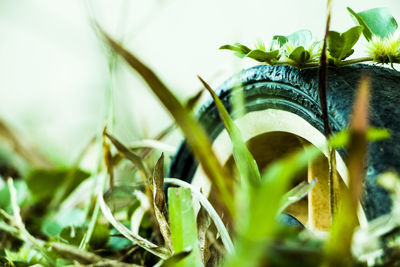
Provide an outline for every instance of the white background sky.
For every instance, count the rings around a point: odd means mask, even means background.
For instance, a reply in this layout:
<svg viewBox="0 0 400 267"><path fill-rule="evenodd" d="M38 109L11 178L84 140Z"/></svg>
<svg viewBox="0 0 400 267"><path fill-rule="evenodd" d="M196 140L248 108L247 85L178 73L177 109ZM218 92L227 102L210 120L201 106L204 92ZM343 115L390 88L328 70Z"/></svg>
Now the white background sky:
<svg viewBox="0 0 400 267"><path fill-rule="evenodd" d="M154 69L182 100L196 93L201 87L195 75L199 74L215 87L239 69L256 63L237 59L230 52L217 50L220 45L237 42L251 45L258 40L268 41L276 34L286 35L300 29L310 29L317 38L322 38L325 21L325 0L248 0L244 1L230 0L109 0L0 0L0 117L27 137L36 142L48 153L55 154L60 161L66 163L71 162L91 137L103 128L107 86L111 84L114 89L115 122L113 132L127 142L153 136L170 122L169 117L137 76L124 66L118 69L110 84L106 51L93 32L89 24L87 6L91 6L90 11L99 22L112 36L123 39L126 46ZM332 30L343 31L355 25L346 11L346 5L358 11L376 7L388 7L396 19L400 22L400 0L333 0ZM358 50L359 55L365 49L361 46Z"/></svg>

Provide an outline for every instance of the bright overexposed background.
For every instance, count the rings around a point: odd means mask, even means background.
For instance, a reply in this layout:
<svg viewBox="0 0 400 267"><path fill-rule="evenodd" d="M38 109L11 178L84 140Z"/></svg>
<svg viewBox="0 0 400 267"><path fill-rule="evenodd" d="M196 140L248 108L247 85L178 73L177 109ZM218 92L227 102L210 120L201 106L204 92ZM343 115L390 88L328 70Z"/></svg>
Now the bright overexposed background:
<svg viewBox="0 0 400 267"><path fill-rule="evenodd" d="M0 0L0 117L25 137L33 142L60 164L69 164L93 135L104 127L108 102L112 103L114 120L110 122L113 133L127 142L151 137L170 123L171 119L141 80L123 63L118 64L112 76L109 71L109 53L91 27L89 17L95 18L103 28L138 56L157 73L182 101L193 95L202 87L196 77L198 73L215 87L239 69L256 64L251 61L237 59L231 53L218 50L219 46L229 43L240 42L251 46L257 39L267 42L276 34L286 35L300 29L310 29L317 38L322 38L325 25L326 1L316 0L249 0L245 1L231 0L97 0ZM346 10L347 5L358 11L376 7L388 7L396 19L400 20L400 0L333 0L332 30L343 31L355 25ZM364 48L361 43L357 54L362 54Z"/></svg>

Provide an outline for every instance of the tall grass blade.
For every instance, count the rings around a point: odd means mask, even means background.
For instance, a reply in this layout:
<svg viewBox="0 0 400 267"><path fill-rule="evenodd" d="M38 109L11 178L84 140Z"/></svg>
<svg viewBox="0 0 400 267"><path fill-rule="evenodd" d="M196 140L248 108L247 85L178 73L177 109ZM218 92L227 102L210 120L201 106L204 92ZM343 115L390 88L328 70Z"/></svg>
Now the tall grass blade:
<svg viewBox="0 0 400 267"><path fill-rule="evenodd" d="M346 266L350 265L352 259L351 250L352 239L355 228L358 224L357 215L358 204L361 196L362 187L365 174L365 160L367 149L368 107L369 109L369 94L370 80L365 77L362 77L354 104L350 127L350 135L348 147L348 153L349 153L347 165L349 173L349 190L343 194L343 198L340 203L337 216L334 220L330 236L325 249L327 262L329 266Z"/></svg>
<svg viewBox="0 0 400 267"><path fill-rule="evenodd" d="M234 248L230 236L226 228L221 219L213 207L207 199L207 198L200 193L197 188L190 184L184 181L174 178L165 178L163 182L190 189L194 197L199 201L202 206L207 212L212 220L214 224L217 229L223 243L228 253L234 253Z"/></svg>
<svg viewBox="0 0 400 267"><path fill-rule="evenodd" d="M222 102L219 98L207 83L199 76L198 77L203 85L211 95L218 110L221 119L229 135L233 145L233 154L235 161L237 167L242 180L243 185L247 187L251 186L255 186L259 185L261 180L261 176L256 162L243 140L242 136L238 127L236 126Z"/></svg>
<svg viewBox="0 0 400 267"><path fill-rule="evenodd" d="M243 210L245 213L240 215L244 219L238 227L238 233L239 239L237 240L236 253L231 257L227 259L225 266L257 266L267 247L273 240L279 228L279 225L276 217L281 206L281 199L288 188L291 180L298 172L307 167L309 162L317 158L321 153L319 149L315 147L306 147L306 148L274 163L267 169L262 177L260 186L252 188L247 201Z"/></svg>
<svg viewBox="0 0 400 267"><path fill-rule="evenodd" d="M232 195L228 190L224 180L228 177L227 172L221 165L211 147L211 143L205 131L195 120L191 114L178 100L161 80L157 77L155 73L150 69L131 53L124 48L109 36L98 26L100 32L111 48L119 54L144 80L152 91L163 104L173 117L183 132L187 141L200 164L211 181L216 187L220 201L224 204L232 216L234 213Z"/></svg>
<svg viewBox="0 0 400 267"><path fill-rule="evenodd" d="M190 247L192 251L189 256L176 263L176 266L188 266L186 267L202 266L201 261L198 243L197 234L196 221L192 204L191 193L190 189L179 187L181 188L171 188L168 189L168 202L170 218L171 236L174 252L179 253L186 250Z"/></svg>

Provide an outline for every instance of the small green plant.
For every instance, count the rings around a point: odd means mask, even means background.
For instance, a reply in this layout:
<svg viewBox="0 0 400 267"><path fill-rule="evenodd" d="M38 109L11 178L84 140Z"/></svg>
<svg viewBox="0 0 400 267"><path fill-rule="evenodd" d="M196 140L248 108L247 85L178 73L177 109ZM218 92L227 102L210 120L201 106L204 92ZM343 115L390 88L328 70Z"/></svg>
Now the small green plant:
<svg viewBox="0 0 400 267"><path fill-rule="evenodd" d="M398 25L396 21L386 8L376 8L357 13L350 8L347 9L358 25L342 33L334 31L329 31L327 42L328 63L337 67L362 62L374 62L382 64L390 64L393 68L393 63L400 63L400 36L398 33ZM287 36L280 35L276 35L272 38L270 47L267 49L263 42L258 42L253 50L246 46L239 43L221 46L220 49L230 50L234 51L236 56L243 58L247 57L266 64L273 65L290 65L299 68L315 67L319 65L319 59L321 55L321 41L313 41L311 32L307 30L299 30ZM363 34L368 42L367 47L368 49L366 57L358 58L347 60L354 52L353 48Z"/></svg>

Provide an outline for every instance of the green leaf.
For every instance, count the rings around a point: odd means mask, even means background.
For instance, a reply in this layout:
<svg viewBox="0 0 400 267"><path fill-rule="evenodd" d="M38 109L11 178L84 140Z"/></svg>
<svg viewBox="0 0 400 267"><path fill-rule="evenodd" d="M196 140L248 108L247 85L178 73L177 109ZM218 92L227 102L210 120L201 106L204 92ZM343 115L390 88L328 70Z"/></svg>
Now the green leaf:
<svg viewBox="0 0 400 267"><path fill-rule="evenodd" d="M110 234L110 230L109 229L105 224L97 223L94 229L94 231L89 243L91 248L95 249L99 249L104 247L107 243L109 239Z"/></svg>
<svg viewBox="0 0 400 267"><path fill-rule="evenodd" d="M64 242L66 241L67 243L78 247L80 243L88 229L86 227L82 227L68 226L64 228L60 231L60 236ZM89 244L92 249L99 249L104 247L107 243L110 235L110 231L107 226L103 224L97 223L95 227L91 238Z"/></svg>
<svg viewBox="0 0 400 267"><path fill-rule="evenodd" d="M50 237L53 236L57 236L60 234L61 230L69 226L73 226L77 227L83 225L85 221L85 211L76 208L72 208L56 215L54 218L50 219L46 219L42 225L41 229L43 233Z"/></svg>
<svg viewBox="0 0 400 267"><path fill-rule="evenodd" d="M274 63L273 61L278 59L279 54L279 50L277 50L266 52L263 51L258 49L256 49L249 52L249 53L244 56L247 57L248 57L260 62L266 62L270 64Z"/></svg>
<svg viewBox="0 0 400 267"><path fill-rule="evenodd" d="M191 249L188 249L186 250L173 255L165 261L164 262L161 266L162 267L174 267L183 259L190 255L191 251Z"/></svg>
<svg viewBox="0 0 400 267"><path fill-rule="evenodd" d="M310 53L306 50L305 50L303 46L300 46L296 48L290 53L289 58L295 62L300 66L305 65L303 64L307 63L310 58Z"/></svg>
<svg viewBox="0 0 400 267"><path fill-rule="evenodd" d="M72 245L79 246L80 243L84 235L85 231L85 229L81 227L70 226L66 226L68 227L63 228L60 233L60 236L64 242L65 242Z"/></svg>
<svg viewBox="0 0 400 267"><path fill-rule="evenodd" d="M109 240L107 244L107 247L112 251L118 251L126 248L132 245L132 241L124 237L119 235L120 234L119 231L114 228L111 228L110 231Z"/></svg>
<svg viewBox="0 0 400 267"><path fill-rule="evenodd" d="M262 185L259 187L254 189L250 197L250 204L251 210L249 216L249 226L247 234L249 237L257 239L265 237L270 237L276 229L277 225L275 218L279 211L281 200L282 197L287 190L291 180L297 173L307 167L308 163L321 154L320 150L318 148L310 146L305 148L302 152L296 153L273 164L268 168L262 177ZM268 203L268 209L263 205L260 203Z"/></svg>
<svg viewBox="0 0 400 267"><path fill-rule="evenodd" d="M280 46L281 47L287 43L289 41L296 46L298 45L301 46L307 46L312 40L312 35L311 31L307 30L299 30L287 36L277 35L273 36L273 41L277 41Z"/></svg>
<svg viewBox="0 0 400 267"><path fill-rule="evenodd" d="M221 119L229 135L233 145L233 154L235 161L237 167L242 180L242 183L246 186L252 185L255 186L260 184L261 176L256 162L252 155L248 149L241 135L239 128L236 126L222 102L211 88L202 78L198 76L200 80L211 95L215 103L219 113Z"/></svg>
<svg viewBox="0 0 400 267"><path fill-rule="evenodd" d="M376 128L375 128L372 127L367 130L367 140L372 141L379 141L390 138L391 136L391 134L389 130L388 129Z"/></svg>
<svg viewBox="0 0 400 267"><path fill-rule="evenodd" d="M345 129L340 132L336 133L334 137L329 140L329 145L333 148L338 148L347 146L349 142L350 137L350 133L348 129ZM367 140L373 142L375 142L390 138L391 135L389 130L387 129L370 127L367 131Z"/></svg>
<svg viewBox="0 0 400 267"><path fill-rule="evenodd" d="M69 175L72 175L72 181L69 185L64 196L66 196L84 180L90 176L89 173L82 170L78 170L71 173L71 171L67 169L57 169L55 170L41 169L34 170L27 176L26 181L28 188L32 194L35 200L39 201L49 199L51 198L58 187L62 185L65 179L69 178Z"/></svg>
<svg viewBox="0 0 400 267"><path fill-rule="evenodd" d="M234 45L224 45L219 48L219 49L224 50L230 50L236 52L235 55L241 58L245 57L251 50L251 49L246 46L239 43L235 43Z"/></svg>
<svg viewBox="0 0 400 267"><path fill-rule="evenodd" d="M252 50L246 46L239 44L241 43L236 43L233 45L225 45L220 47L219 49L224 49L234 51L236 56L240 57L241 58L248 57L260 62L266 62L270 64L274 62L273 61L278 59L279 54L279 50L269 51L265 51L265 47L262 43L262 45L258 44L256 49Z"/></svg>
<svg viewBox="0 0 400 267"><path fill-rule="evenodd" d="M179 187L181 188L168 188L168 201L171 232L171 238L174 250L174 254L177 254L181 252L187 251L188 247L192 249L190 255L177 262L175 266L202 266L198 243L196 221L192 204L191 193L190 189Z"/></svg>
<svg viewBox="0 0 400 267"><path fill-rule="evenodd" d="M383 39L388 37L394 33L398 27L398 25L396 21L387 8L376 8L367 10L357 13L353 10L347 6L347 9L358 24L364 27L363 32L364 35L367 40L371 41L373 35L379 36Z"/></svg>
<svg viewBox="0 0 400 267"><path fill-rule="evenodd" d="M367 140L367 136L369 108L370 90L371 82L369 78L363 77L360 82L355 96L351 118L349 131L348 158L346 164L348 171L348 187L349 189L340 194L338 201L333 203L333 222L330 235L325 247L326 256L330 266L342 266L351 261L352 257L352 250L351 250L353 234L358 224L357 211L359 203L362 193L365 175L365 163L368 147ZM333 185L331 189L334 193L341 189L335 190L335 185Z"/></svg>
<svg viewBox="0 0 400 267"><path fill-rule="evenodd" d="M327 49L331 57L335 58L335 62L338 63L349 56L354 52L353 47L357 42L362 32L363 28L362 26L356 26L341 34L335 31L330 31L328 35L327 45Z"/></svg>
<svg viewBox="0 0 400 267"><path fill-rule="evenodd" d="M6 183L4 183L1 179L0 184L0 208L4 209L7 211L11 211L10 194L9 189ZM17 193L17 202L19 206L23 204L29 197L29 192L27 188L26 182L23 180L15 180L14 185L16 189Z"/></svg>

